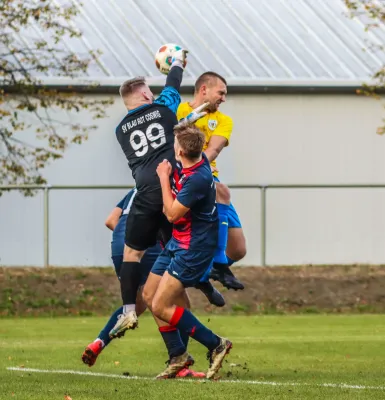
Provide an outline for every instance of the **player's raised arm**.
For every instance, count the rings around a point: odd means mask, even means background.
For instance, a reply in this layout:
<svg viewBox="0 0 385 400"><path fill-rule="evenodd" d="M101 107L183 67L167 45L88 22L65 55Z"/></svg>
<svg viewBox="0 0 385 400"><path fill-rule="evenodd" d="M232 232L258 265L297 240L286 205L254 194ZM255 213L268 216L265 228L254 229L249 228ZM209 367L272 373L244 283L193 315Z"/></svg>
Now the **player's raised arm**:
<svg viewBox="0 0 385 400"><path fill-rule="evenodd" d="M183 77L184 66L186 65L186 59L188 51L183 49L181 49L173 53L171 66L169 74L167 76L166 83L165 87L173 87L179 92Z"/></svg>
<svg viewBox="0 0 385 400"><path fill-rule="evenodd" d="M164 105L168 107L175 113L176 113L181 100L179 92L183 77L184 67L186 59L187 50L181 49L182 50L175 51L172 58L170 71L168 73L165 86L160 95L155 101L155 103Z"/></svg>

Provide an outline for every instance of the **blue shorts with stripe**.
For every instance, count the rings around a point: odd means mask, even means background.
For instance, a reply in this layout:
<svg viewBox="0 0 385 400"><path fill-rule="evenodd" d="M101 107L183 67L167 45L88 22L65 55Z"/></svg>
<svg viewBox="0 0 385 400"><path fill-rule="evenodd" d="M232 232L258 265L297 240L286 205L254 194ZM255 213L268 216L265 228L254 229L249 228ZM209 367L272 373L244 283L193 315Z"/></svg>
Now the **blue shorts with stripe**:
<svg viewBox="0 0 385 400"><path fill-rule="evenodd" d="M228 212L228 228L242 228L242 226L238 215L232 203L230 203L230 208ZM218 182L220 182L218 178L214 176L214 180Z"/></svg>
<svg viewBox="0 0 385 400"><path fill-rule="evenodd" d="M188 249L182 249L172 238L157 259L151 271L151 272L162 277L166 270L171 275L182 283L184 287L193 287L201 281L207 281L210 272L212 267L213 259L215 252L215 248L209 250L199 251Z"/></svg>

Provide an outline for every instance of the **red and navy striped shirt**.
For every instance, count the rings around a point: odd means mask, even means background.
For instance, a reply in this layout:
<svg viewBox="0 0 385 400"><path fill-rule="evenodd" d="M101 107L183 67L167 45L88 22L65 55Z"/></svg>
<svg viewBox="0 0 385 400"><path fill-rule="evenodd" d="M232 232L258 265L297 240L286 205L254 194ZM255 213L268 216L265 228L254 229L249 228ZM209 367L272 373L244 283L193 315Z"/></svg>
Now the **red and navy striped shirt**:
<svg viewBox="0 0 385 400"><path fill-rule="evenodd" d="M210 166L207 158L203 153L203 157L201 161L189 168L184 168L178 163L173 173L172 182L172 190L174 199L176 198L182 205L190 209L183 217L174 223L173 230L173 239L181 248L195 250L206 251L211 251L217 246L218 234L218 215L216 205L216 190Z"/></svg>

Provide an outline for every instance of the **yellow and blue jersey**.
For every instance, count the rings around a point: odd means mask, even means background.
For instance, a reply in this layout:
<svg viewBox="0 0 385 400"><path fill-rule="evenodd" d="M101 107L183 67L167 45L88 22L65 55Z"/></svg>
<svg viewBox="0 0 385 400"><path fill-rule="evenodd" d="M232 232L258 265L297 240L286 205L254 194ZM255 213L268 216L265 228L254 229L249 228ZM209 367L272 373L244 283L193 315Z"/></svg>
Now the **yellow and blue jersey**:
<svg viewBox="0 0 385 400"><path fill-rule="evenodd" d="M232 132L233 128L233 122L232 118L226 115L219 111L214 111L216 112L209 113L197 121L196 120L195 124L205 135L206 141L203 150L207 149L209 142L212 136L220 136L225 137L227 141L226 146L228 146ZM185 118L194 110L187 101L179 105L177 112L177 117L178 121L183 118ZM211 161L211 166L215 168L216 166L216 160ZM212 174L217 177L218 173Z"/></svg>

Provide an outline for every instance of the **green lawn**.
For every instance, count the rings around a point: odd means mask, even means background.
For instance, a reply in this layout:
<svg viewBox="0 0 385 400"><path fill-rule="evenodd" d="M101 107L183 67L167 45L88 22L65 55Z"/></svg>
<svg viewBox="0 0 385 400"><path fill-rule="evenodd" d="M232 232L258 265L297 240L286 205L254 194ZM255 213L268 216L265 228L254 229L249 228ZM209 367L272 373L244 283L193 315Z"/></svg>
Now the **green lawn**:
<svg viewBox="0 0 385 400"><path fill-rule="evenodd" d="M164 362L167 358L163 343L150 316L141 317L140 328L134 332L128 332L124 338L113 342L102 354L94 367L89 368L82 364L80 357L84 348L96 335L104 322L104 318L70 318L0 319L0 399L62 399L68 394L73 400L110 399L243 399L385 399L384 367L385 363L385 318L380 315L338 316L315 315L311 316L205 316L201 319L216 332L231 339L234 346L217 382L156 381L151 379L164 368ZM195 369L206 371L207 363L204 348L192 340L190 350L196 359ZM79 375L64 373L27 371L29 368L49 371L62 370L107 374L114 376ZM141 377L137 379L125 379L123 373ZM25 367L24 371L13 371L6 368ZM364 386L365 388L344 387L340 384L352 386Z"/></svg>

